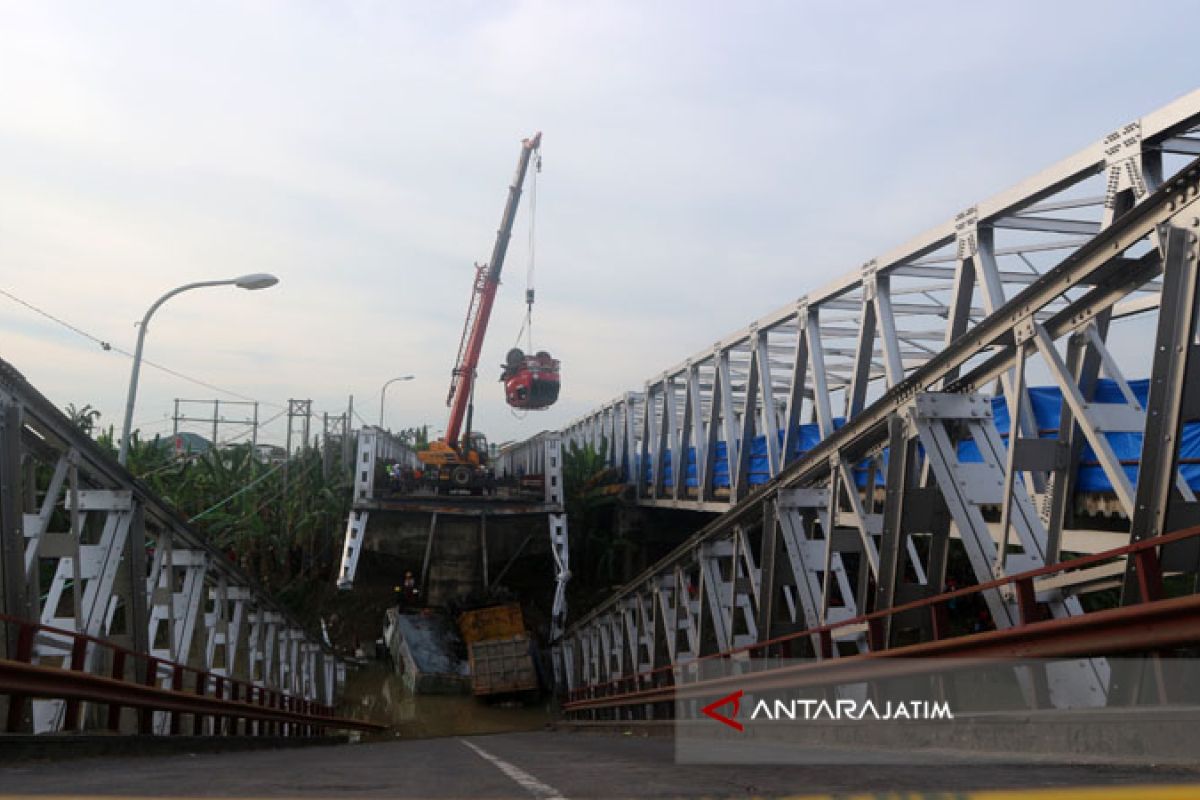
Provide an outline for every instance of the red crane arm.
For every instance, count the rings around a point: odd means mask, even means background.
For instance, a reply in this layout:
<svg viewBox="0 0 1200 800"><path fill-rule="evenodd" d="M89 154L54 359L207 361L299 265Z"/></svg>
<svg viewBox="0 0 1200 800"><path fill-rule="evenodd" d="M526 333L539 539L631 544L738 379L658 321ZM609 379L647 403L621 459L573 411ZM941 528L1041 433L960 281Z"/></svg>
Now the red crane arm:
<svg viewBox="0 0 1200 800"><path fill-rule="evenodd" d="M461 450L459 439L470 400L479 359L507 250L525 178L532 155L540 146L541 132L524 140L515 175L509 191L490 261L486 264L477 266L473 282L471 298L447 399L451 412L444 440L453 447Z"/></svg>

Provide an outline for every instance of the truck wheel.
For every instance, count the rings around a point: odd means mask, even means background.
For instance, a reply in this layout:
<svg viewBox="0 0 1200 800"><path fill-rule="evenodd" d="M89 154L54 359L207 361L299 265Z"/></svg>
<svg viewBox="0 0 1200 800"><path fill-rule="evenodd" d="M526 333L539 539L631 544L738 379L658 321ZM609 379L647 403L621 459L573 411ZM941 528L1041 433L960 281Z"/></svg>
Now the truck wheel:
<svg viewBox="0 0 1200 800"><path fill-rule="evenodd" d="M506 355L506 363L509 367L514 369L522 364L525 358L523 351L518 348L511 348Z"/></svg>
<svg viewBox="0 0 1200 800"><path fill-rule="evenodd" d="M471 482L471 471L468 467L460 465L454 468L451 475L451 481L457 488L465 488L469 486Z"/></svg>

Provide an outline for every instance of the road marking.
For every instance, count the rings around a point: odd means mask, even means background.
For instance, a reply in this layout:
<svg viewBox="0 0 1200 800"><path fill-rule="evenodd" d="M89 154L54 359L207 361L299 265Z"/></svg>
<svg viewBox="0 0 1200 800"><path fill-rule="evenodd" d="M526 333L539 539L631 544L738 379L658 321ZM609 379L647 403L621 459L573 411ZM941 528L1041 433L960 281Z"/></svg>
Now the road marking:
<svg viewBox="0 0 1200 800"><path fill-rule="evenodd" d="M512 764L501 759L489 753L471 742L462 739L458 740L482 758L490 762L510 778L540 800L568 800L558 790L540 781L535 777Z"/></svg>

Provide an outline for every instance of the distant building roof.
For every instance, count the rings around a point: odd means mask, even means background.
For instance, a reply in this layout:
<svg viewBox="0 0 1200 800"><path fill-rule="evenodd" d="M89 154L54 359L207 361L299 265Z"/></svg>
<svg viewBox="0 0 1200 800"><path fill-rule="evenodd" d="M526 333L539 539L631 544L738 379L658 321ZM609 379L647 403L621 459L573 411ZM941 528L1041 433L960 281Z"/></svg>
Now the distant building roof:
<svg viewBox="0 0 1200 800"><path fill-rule="evenodd" d="M159 447L185 453L204 453L209 451L212 446L211 442L198 434L187 432L180 432L174 435L167 435L159 439Z"/></svg>

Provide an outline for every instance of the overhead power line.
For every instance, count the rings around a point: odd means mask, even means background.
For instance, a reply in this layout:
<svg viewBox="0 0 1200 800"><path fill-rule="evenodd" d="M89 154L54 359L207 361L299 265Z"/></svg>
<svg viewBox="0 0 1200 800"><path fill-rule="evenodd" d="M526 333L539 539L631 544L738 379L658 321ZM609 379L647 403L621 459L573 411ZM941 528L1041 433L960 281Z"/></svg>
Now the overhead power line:
<svg viewBox="0 0 1200 800"><path fill-rule="evenodd" d="M279 464L254 480L242 487L238 490L207 509L189 518L188 522L191 523L222 507L232 500L248 491L285 466L287 461Z"/></svg>
<svg viewBox="0 0 1200 800"><path fill-rule="evenodd" d="M242 515L233 522L229 527L235 527L247 519L256 515L272 503L276 501L293 489L298 486L300 481L314 471L315 467L320 466L320 461L313 461L303 470L292 478L279 490L253 510Z"/></svg>
<svg viewBox="0 0 1200 800"><path fill-rule="evenodd" d="M32 304L4 289L0 289L0 294L41 316L96 344L106 351L116 352L130 359L134 358L132 353L84 330ZM282 404L256 400L257 399L188 375L143 357L143 364L180 379L213 391L250 402L258 402L263 405L280 408Z"/></svg>
<svg viewBox="0 0 1200 800"><path fill-rule="evenodd" d="M206 453L200 452L182 454L164 465L138 476L142 480L200 459ZM231 443L251 433L254 428L252 423L243 423L249 427L245 430L228 436L213 444L214 449ZM284 415L284 410L257 424L259 428L276 420Z"/></svg>

